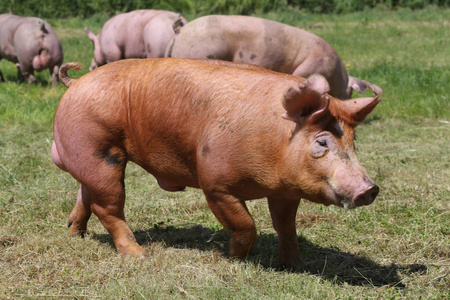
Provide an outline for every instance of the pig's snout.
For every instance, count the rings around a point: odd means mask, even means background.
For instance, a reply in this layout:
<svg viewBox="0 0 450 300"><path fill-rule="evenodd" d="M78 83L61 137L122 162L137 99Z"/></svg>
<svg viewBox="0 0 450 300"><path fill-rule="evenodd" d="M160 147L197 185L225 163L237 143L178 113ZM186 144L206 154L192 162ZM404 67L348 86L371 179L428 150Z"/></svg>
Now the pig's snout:
<svg viewBox="0 0 450 300"><path fill-rule="evenodd" d="M370 205L375 199L377 196L379 192L379 188L377 185L373 184L370 186L362 192L357 195L356 196L353 201L356 207L357 206Z"/></svg>

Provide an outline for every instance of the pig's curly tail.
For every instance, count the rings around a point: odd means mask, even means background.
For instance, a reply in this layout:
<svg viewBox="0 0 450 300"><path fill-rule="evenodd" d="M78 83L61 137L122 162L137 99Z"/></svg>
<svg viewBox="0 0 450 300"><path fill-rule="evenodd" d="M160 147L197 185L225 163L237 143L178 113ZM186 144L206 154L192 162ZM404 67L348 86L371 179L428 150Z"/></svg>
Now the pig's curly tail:
<svg viewBox="0 0 450 300"><path fill-rule="evenodd" d="M67 72L69 69L80 70L81 67L79 63L73 62L67 62L60 67L59 72L59 76L60 80L67 88L70 87L73 82L77 80L68 76Z"/></svg>

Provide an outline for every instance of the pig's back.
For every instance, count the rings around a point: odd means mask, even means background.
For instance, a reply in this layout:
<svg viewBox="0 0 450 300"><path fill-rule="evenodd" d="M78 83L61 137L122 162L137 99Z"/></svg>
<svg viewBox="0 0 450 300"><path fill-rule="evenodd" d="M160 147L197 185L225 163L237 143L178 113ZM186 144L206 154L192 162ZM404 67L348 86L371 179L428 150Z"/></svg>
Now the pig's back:
<svg viewBox="0 0 450 300"><path fill-rule="evenodd" d="M141 145L146 143L143 139L159 138L163 136L193 144L202 136L221 132L230 138L235 134L239 134L241 138L251 137L255 131L277 132L279 127L283 127L289 123L280 117L285 112L281 103L282 98L289 87L297 85L301 78L258 68L237 68L179 59L133 59L115 62L92 71L74 82L62 98L55 117L55 121L61 112L65 122L76 122L88 115L90 120L95 115L94 121L100 124L115 124L110 128L104 128L109 131L124 132L127 137L133 137L136 143ZM69 115L63 112L75 112Z"/></svg>
<svg viewBox="0 0 450 300"><path fill-rule="evenodd" d="M135 113L147 113L151 110L186 117L196 114L208 115L225 110L233 111L236 115L245 113L242 109L246 107L252 110L264 111L269 107L278 107L282 114L281 99L285 91L291 86L295 86L302 79L291 75L278 73L256 67L244 65L239 69L237 64L231 64L231 68L221 63L206 63L197 61L171 58L173 59L131 59L118 61L104 66L85 75L76 81L65 94L60 105L65 102L65 98L72 98L67 105L80 105L90 110L101 109L102 105L98 105L97 101L106 101L108 106L119 107L127 105L135 109Z"/></svg>
<svg viewBox="0 0 450 300"><path fill-rule="evenodd" d="M102 50L108 53L108 49L118 47L123 53L123 58L141 58L145 57L145 49L142 34L145 25L155 16L161 13L161 11L155 10L137 10L134 11L118 15L107 21L103 27L100 34L100 43Z"/></svg>

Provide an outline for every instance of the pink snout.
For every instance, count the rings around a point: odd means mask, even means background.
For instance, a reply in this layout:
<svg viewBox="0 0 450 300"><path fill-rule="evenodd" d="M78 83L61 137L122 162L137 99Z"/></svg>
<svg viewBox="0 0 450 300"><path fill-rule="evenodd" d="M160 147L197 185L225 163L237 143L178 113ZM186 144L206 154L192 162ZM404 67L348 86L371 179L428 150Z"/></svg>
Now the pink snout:
<svg viewBox="0 0 450 300"><path fill-rule="evenodd" d="M354 203L356 207L370 204L374 201L377 196L379 192L379 188L377 185L373 184L370 186L362 192L358 194L354 197L353 202Z"/></svg>

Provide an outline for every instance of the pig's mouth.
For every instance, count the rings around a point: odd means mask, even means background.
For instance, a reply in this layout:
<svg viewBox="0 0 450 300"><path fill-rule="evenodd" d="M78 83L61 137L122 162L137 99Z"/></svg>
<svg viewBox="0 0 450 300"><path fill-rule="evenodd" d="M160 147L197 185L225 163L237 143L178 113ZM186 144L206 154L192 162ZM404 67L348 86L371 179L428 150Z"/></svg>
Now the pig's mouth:
<svg viewBox="0 0 450 300"><path fill-rule="evenodd" d="M329 183L325 189L325 194L329 204L333 204L337 206L343 207L345 210L352 209L356 207L356 206L353 200L352 202L352 197L339 192L336 188L334 188L332 184Z"/></svg>
<svg viewBox="0 0 450 300"><path fill-rule="evenodd" d="M379 187L376 185L372 185L365 190L361 192L356 194L352 200L351 200L347 198L342 198L340 201L345 210L352 209L360 206L369 205L374 201L379 192Z"/></svg>
<svg viewBox="0 0 450 300"><path fill-rule="evenodd" d="M343 207L345 211L349 210L350 209L356 208L356 207L355 203L347 198L344 198L340 200L341 207Z"/></svg>
<svg viewBox="0 0 450 300"><path fill-rule="evenodd" d="M371 186L367 188L363 191L358 193L355 193L354 196L349 196L343 195L330 186L332 197L330 198L334 198L334 203L342 207L346 210L366 205L370 205L375 199L379 192L379 187L375 185L371 185Z"/></svg>

